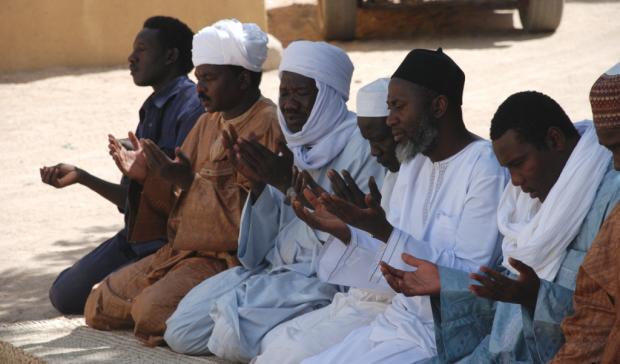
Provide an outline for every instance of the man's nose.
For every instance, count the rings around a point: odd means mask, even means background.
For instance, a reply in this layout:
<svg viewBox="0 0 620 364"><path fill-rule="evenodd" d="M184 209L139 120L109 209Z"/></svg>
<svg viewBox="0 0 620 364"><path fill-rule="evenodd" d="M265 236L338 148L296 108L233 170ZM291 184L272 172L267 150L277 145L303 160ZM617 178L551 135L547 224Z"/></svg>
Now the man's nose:
<svg viewBox="0 0 620 364"><path fill-rule="evenodd" d="M524 184L525 180L522 175L518 173L510 172L511 176L511 180L513 185L517 187L521 187Z"/></svg>
<svg viewBox="0 0 620 364"><path fill-rule="evenodd" d="M287 98L283 100L282 101L282 109L285 111L296 111L300 108L300 103L296 100L293 98Z"/></svg>
<svg viewBox="0 0 620 364"><path fill-rule="evenodd" d="M200 92L205 92L207 91L206 84L203 82L198 80L196 83L196 86L197 92L202 93Z"/></svg>
<svg viewBox="0 0 620 364"><path fill-rule="evenodd" d="M127 59L129 63L134 63L136 62L136 58L135 53L133 50L128 56L128 58Z"/></svg>
<svg viewBox="0 0 620 364"><path fill-rule="evenodd" d="M386 122L387 126L392 127L398 123L398 120L392 112L391 111L388 115L387 119L386 117Z"/></svg>

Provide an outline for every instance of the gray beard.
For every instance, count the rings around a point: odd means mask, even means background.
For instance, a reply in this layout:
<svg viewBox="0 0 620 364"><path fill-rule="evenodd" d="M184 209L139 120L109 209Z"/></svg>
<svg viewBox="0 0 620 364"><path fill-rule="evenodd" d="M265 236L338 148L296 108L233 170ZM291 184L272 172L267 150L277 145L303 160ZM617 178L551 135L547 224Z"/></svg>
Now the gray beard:
<svg viewBox="0 0 620 364"><path fill-rule="evenodd" d="M406 162L414 158L417 154L422 153L429 149L436 142L438 135L438 130L434 123L430 115L426 115L419 118L419 127L416 135L412 138L402 142L397 145L395 150L396 156L399 162L402 163Z"/></svg>
<svg viewBox="0 0 620 364"><path fill-rule="evenodd" d="M402 164L410 160L416 156L419 152L416 147L410 139L408 139L400 143L395 147L395 152L397 160Z"/></svg>

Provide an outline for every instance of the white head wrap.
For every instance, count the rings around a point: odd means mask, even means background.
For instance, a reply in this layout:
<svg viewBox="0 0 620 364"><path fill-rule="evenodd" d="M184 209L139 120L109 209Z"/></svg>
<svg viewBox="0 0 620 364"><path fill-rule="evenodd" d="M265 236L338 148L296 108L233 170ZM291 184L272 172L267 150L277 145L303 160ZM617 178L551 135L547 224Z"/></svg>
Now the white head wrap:
<svg viewBox="0 0 620 364"><path fill-rule="evenodd" d="M192 59L194 66L206 64L223 65L237 65L251 71L258 72L262 71L262 66L267 56L267 44L268 38L265 32L262 31L259 26L253 23L242 23L235 19L226 19L217 22L210 26L204 28L194 35L193 39L192 54Z"/></svg>
<svg viewBox="0 0 620 364"><path fill-rule="evenodd" d="M357 98L357 115L364 117L385 117L388 115L387 100L389 80L388 78L380 78L364 86L358 91Z"/></svg>
<svg viewBox="0 0 620 364"><path fill-rule="evenodd" d="M283 133L287 141L288 146L294 154L296 165L303 169L315 169L320 168L327 164L343 150L350 136L356 128L356 115L348 110L346 105L349 95L350 84L353 71L353 65L346 53L339 48L323 42L297 41L291 43L284 51L279 70L280 74L284 71L296 73L315 80L318 93L311 114L300 132L293 133L288 130L283 114L278 107L278 118Z"/></svg>

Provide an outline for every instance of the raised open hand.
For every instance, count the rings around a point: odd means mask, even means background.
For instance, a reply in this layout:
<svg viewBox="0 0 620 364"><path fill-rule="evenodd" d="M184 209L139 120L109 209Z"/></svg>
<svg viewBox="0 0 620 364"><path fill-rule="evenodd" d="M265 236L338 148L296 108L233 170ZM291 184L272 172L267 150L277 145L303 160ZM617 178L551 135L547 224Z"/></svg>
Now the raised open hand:
<svg viewBox="0 0 620 364"><path fill-rule="evenodd" d="M250 138L239 137L233 147L236 154L237 163L242 165L242 168L238 170L251 180L271 185L278 189L285 194L292 182L292 175L293 157L283 140L278 143L278 154L274 153L266 147L262 145L251 135Z"/></svg>
<svg viewBox="0 0 620 364"><path fill-rule="evenodd" d="M142 144L148 167L153 173L157 174L171 183L183 189L189 189L194 179L194 173L192 169L191 162L187 156L183 153L178 146L175 150L176 156L174 160L170 159L152 140L144 140Z"/></svg>
<svg viewBox="0 0 620 364"><path fill-rule="evenodd" d="M145 158L141 144L133 132L129 132L128 135L130 141L133 146L134 150L127 150L112 134L108 135L109 146L108 144L109 154L110 154L121 172L128 177L142 184L146 178L147 172L147 167Z"/></svg>
<svg viewBox="0 0 620 364"><path fill-rule="evenodd" d="M414 271L406 271L395 268L384 262L380 263L381 270L387 282L396 292L404 294L406 296L422 296L426 295L435 296L439 294L440 290L440 279L438 270L436 265L429 261L417 258L407 253L402 253L402 260L407 264L418 269Z"/></svg>
<svg viewBox="0 0 620 364"><path fill-rule="evenodd" d="M231 125L227 130L222 130L222 137L223 145L227 152L228 158L235 169L242 175L247 178L250 183L252 201L256 200L263 190L266 184L263 181L261 177L251 164L244 162L241 155L237 150L241 150L237 144L238 139L238 135L234 127Z"/></svg>
<svg viewBox="0 0 620 364"><path fill-rule="evenodd" d="M324 193L319 198L320 203L325 206L328 211L342 220L347 224L358 228L371 234L376 238L386 243L393 229L393 228L387 220L385 212L380 205L381 195L379 190L373 177L370 177L369 182L370 193L365 196L365 200L366 208L361 208L350 202L337 196Z"/></svg>
<svg viewBox="0 0 620 364"><path fill-rule="evenodd" d="M355 205L360 208L366 208L365 195L358 186L348 171L344 170L341 170L342 176L332 169L331 169L326 173L331 182L332 189L335 195ZM379 193L379 205L380 203L380 195Z"/></svg>
<svg viewBox="0 0 620 364"><path fill-rule="evenodd" d="M292 206L295 214L309 226L314 229L323 231L332 235L346 244L348 244L351 238L350 231L344 222L328 212L319 202L318 198L310 188L304 188L303 193L304 198L315 210L311 211L303 205L298 196L293 199Z"/></svg>
<svg viewBox="0 0 620 364"><path fill-rule="evenodd" d="M62 188L79 182L80 176L83 171L72 165L63 163L60 163L54 166L45 166L40 169L41 181L56 188Z"/></svg>
<svg viewBox="0 0 620 364"><path fill-rule="evenodd" d="M313 179L309 172L300 170L295 166L292 167L292 186L287 189L287 194L286 198L290 201L294 200L296 197L306 208L316 208L306 200L303 191L306 188L310 189L314 196L319 196L323 193L327 192Z"/></svg>
<svg viewBox="0 0 620 364"><path fill-rule="evenodd" d="M530 309L535 307L536 302L540 285L540 280L535 271L530 267L524 263L514 258L509 258L509 263L520 273L516 279L512 279L486 266L482 266L480 270L486 274L471 273L470 277L482 285L471 285L469 288L471 292L480 297L498 301L520 304Z"/></svg>
<svg viewBox="0 0 620 364"><path fill-rule="evenodd" d="M235 151L235 145L237 144L238 136L234 127L231 124L227 130L222 130L222 143L227 152L228 158L235 169L249 180L251 184L260 184L264 185L260 177L251 166L244 163L243 162L240 154Z"/></svg>

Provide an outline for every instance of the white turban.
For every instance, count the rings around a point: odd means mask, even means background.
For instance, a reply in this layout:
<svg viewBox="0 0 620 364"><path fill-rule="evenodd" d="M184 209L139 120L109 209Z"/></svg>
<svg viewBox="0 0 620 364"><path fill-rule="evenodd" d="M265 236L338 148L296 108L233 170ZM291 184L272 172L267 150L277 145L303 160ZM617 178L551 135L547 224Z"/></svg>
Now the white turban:
<svg viewBox="0 0 620 364"><path fill-rule="evenodd" d="M357 96L357 115L364 117L384 117L388 116L387 100L389 80L388 78L380 78L366 85L359 90Z"/></svg>
<svg viewBox="0 0 620 364"><path fill-rule="evenodd" d="M280 75L284 71L296 73L315 80L318 93L310 115L300 132L293 133L288 130L283 114L278 107L278 117L280 125L288 146L294 154L296 165L303 169L318 169L330 162L343 150L349 139L356 129L356 115L347 109L346 102L348 100L350 84L353 70L353 65L346 53L341 49L323 42L297 41L292 43L285 49L279 69Z"/></svg>
<svg viewBox="0 0 620 364"><path fill-rule="evenodd" d="M341 49L324 42L300 41L296 41L289 44L289 46L284 50L279 69L280 72L285 71L297 73L324 83L328 85L340 93L347 102L348 99L351 80L354 67L347 54Z"/></svg>
<svg viewBox="0 0 620 364"><path fill-rule="evenodd" d="M235 19L221 20L210 26L204 28L194 35L192 49L192 59L194 66L206 64L223 65L237 65L251 71L258 72L262 71L262 66L267 56L267 46L268 38L265 32L262 31L259 26L253 23L242 23Z"/></svg>

